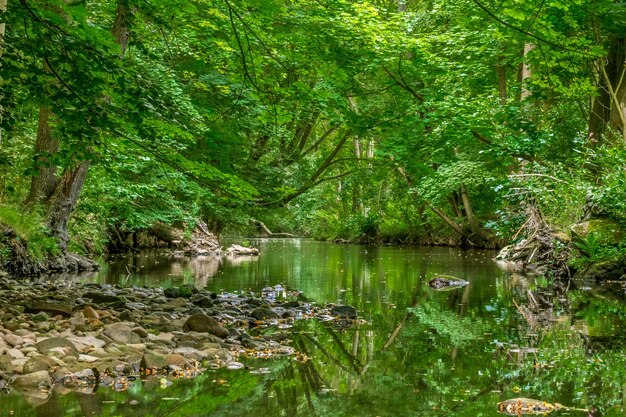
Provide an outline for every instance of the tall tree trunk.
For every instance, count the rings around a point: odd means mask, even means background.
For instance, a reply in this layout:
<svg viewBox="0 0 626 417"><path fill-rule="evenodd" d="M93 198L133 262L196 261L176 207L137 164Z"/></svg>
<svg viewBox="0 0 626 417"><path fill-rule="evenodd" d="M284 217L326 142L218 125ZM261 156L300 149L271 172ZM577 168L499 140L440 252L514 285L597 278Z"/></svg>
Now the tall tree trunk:
<svg viewBox="0 0 626 417"><path fill-rule="evenodd" d="M506 70L506 64L504 56L500 56L498 59L498 63L496 68L497 72L498 84L499 99L500 105L506 105L507 99L507 93Z"/></svg>
<svg viewBox="0 0 626 417"><path fill-rule="evenodd" d="M130 22L132 15L128 0L118 0L115 15L114 23L111 31L114 37L115 41L121 48L120 59L125 56L130 38Z"/></svg>
<svg viewBox="0 0 626 417"><path fill-rule="evenodd" d="M479 237L481 243L488 247L492 246L492 239L479 223L475 217L469 196L466 186L463 183L461 186L460 193L463 204L463 208L465 212L469 227L474 234Z"/></svg>
<svg viewBox="0 0 626 417"><path fill-rule="evenodd" d="M37 172L31 177L31 185L29 193L25 203L29 206L39 203L46 203L53 193L57 182L56 167L49 158L58 151L59 146L59 142L53 135L52 129L50 125L50 118L54 116L48 107L42 106L39 111L37 134L35 147L36 161L34 168Z"/></svg>
<svg viewBox="0 0 626 417"><path fill-rule="evenodd" d="M3 52L4 46L5 23L0 23L0 58ZM0 0L0 12L6 12L7 8L7 0ZM2 122L3 112L3 108L1 103L0 105L0 123ZM0 126L0 146L2 143L2 129ZM2 95L0 92L0 104L2 101ZM2 82L2 78L0 74L0 83Z"/></svg>
<svg viewBox="0 0 626 417"><path fill-rule="evenodd" d="M536 46L529 43L525 43L523 51L523 61L521 71L521 81L520 79L522 85L521 90L521 95L520 99L523 101L531 96L531 92L527 86L527 82L531 77L532 73L530 65L528 61L528 56L530 53Z"/></svg>
<svg viewBox="0 0 626 417"><path fill-rule="evenodd" d="M608 49L608 55L598 63L597 94L592 103L589 124L589 137L591 146L601 141L603 137L607 132L609 127L622 132L622 137L626 137L624 122L626 116L626 37L615 38Z"/></svg>

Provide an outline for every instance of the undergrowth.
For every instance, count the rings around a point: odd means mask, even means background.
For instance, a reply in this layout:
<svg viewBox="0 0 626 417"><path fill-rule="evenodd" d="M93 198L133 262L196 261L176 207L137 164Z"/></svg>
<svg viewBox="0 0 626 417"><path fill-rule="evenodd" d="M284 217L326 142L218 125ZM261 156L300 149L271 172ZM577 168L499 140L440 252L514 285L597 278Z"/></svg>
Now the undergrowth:
<svg viewBox="0 0 626 417"><path fill-rule="evenodd" d="M38 210L27 211L10 205L0 205L0 222L14 232L18 239L26 243L29 254L36 259L42 259L49 255L57 255L60 251L57 244L56 239L50 236L47 229L44 225L44 218ZM0 243L3 247L0 256L6 256L7 249L4 242Z"/></svg>

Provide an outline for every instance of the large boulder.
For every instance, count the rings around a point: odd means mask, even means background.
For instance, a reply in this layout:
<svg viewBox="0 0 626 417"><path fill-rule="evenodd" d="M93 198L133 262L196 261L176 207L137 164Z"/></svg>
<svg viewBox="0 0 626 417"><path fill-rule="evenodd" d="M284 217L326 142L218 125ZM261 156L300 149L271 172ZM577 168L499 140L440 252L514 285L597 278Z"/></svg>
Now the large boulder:
<svg viewBox="0 0 626 417"><path fill-rule="evenodd" d="M204 314L194 314L187 319L183 326L183 330L186 332L195 331L195 332L208 333L217 336L221 338L226 338L229 334L228 330L221 325L221 324L211 317Z"/></svg>

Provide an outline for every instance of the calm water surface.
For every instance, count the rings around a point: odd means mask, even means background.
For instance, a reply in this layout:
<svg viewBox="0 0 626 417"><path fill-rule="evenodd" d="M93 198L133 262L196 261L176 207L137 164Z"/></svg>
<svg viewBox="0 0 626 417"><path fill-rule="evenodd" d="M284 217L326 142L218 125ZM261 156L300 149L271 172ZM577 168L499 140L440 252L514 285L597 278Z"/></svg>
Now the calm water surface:
<svg viewBox="0 0 626 417"><path fill-rule="evenodd" d="M353 304L367 322L360 326L341 329L311 320L299 322L291 334L292 346L308 358L305 362L287 358L246 361L248 369L209 371L194 380L176 380L172 386L162 389L156 379L143 384L139 381L124 393L101 387L95 394L54 394L49 398L25 397L17 393L0 394L0 417L9 416L339 416L418 416L465 417L497 416L497 402L514 397L529 397L579 408L597 405L605 417L622 416L626 405L625 304L623 287L550 289L547 281L501 271L491 260L496 253L487 251L463 251L445 248L373 247L335 244L293 239L250 241L262 251L260 257L175 259L149 252L106 260L100 273L79 279L128 286L177 286L186 282L215 291L259 292L264 287L278 284L301 292L310 302ZM453 275L471 282L466 288L436 293L425 284L436 274ZM559 411L560 415L588 416L581 411Z"/></svg>

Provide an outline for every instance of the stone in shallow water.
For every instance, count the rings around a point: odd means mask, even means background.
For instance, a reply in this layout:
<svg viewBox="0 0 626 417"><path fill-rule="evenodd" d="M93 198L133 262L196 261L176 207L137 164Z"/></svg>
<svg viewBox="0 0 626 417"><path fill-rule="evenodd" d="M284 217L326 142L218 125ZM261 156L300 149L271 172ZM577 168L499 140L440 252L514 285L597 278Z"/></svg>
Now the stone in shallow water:
<svg viewBox="0 0 626 417"><path fill-rule="evenodd" d="M352 306L340 305L341 306L336 306L332 308L330 312L332 316L340 317L353 318L357 318L357 310L353 307Z"/></svg>
<svg viewBox="0 0 626 417"><path fill-rule="evenodd" d="M175 349L174 353L177 354L183 355L185 358L200 361L206 357L206 354L194 348L188 347L180 347L176 349Z"/></svg>
<svg viewBox="0 0 626 417"><path fill-rule="evenodd" d="M252 317L258 320L262 320L279 318L279 315L271 309L267 308L260 307L260 308L255 309L251 314Z"/></svg>
<svg viewBox="0 0 626 417"><path fill-rule="evenodd" d="M140 364L140 369L160 369L166 367L170 364L167 358L161 355L156 354L152 353L147 353L143 355Z"/></svg>
<svg viewBox="0 0 626 417"><path fill-rule="evenodd" d="M19 376L15 379L12 385L18 388L48 388L52 386L52 380L48 372L43 370Z"/></svg>
<svg viewBox="0 0 626 417"><path fill-rule="evenodd" d="M222 338L228 337L229 333L227 329L214 319L204 314L197 314L189 317L183 326L183 330L187 332L192 331L212 334Z"/></svg>

